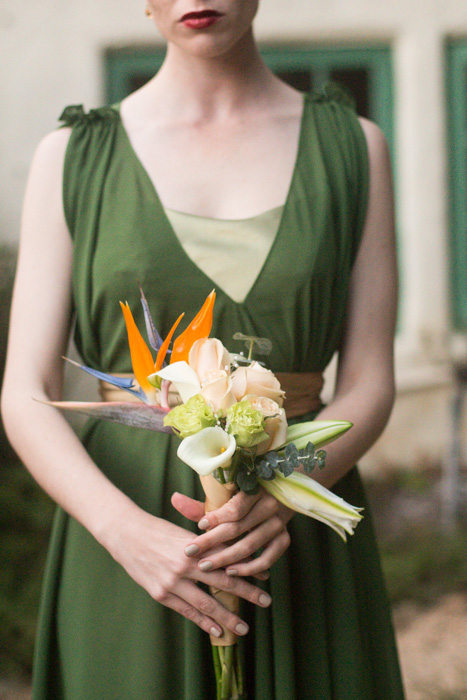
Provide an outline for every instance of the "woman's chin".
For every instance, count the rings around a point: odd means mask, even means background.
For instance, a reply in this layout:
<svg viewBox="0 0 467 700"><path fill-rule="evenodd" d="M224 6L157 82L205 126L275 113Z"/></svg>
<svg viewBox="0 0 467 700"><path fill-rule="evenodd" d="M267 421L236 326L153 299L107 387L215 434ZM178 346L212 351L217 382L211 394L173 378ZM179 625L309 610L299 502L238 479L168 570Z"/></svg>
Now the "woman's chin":
<svg viewBox="0 0 467 700"><path fill-rule="evenodd" d="M217 33L200 32L186 40L177 39L176 41L170 42L174 47L175 51L180 55L205 60L212 60L224 58L240 53L244 56L247 54L246 45L246 37L250 34L248 30L241 36L230 36L227 32Z"/></svg>

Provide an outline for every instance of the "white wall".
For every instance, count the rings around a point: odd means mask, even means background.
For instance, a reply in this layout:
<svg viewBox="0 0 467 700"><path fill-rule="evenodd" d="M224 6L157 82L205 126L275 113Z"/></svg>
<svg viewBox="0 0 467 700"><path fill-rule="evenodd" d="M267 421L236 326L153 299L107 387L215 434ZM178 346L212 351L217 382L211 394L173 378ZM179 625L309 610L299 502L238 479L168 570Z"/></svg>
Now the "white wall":
<svg viewBox="0 0 467 700"><path fill-rule="evenodd" d="M446 422L447 399L450 384L449 361L448 273L447 254L446 119L444 88L444 44L447 37L467 36L467 2L461 0L301 0L263 0L256 26L259 40L319 43L369 43L382 40L391 44L394 56L395 106L399 227L402 250L402 289L400 330L397 342L397 374L401 397L392 421L404 425L398 411L413 423L411 455L426 444L426 420L415 410L406 411L407 400L421 406L420 391L429 391L434 410L431 440L434 453L443 451L444 434L437 428ZM159 41L153 25L144 15L144 2L134 3L121 0L43 0L0 8L0 178L1 187L0 240L17 241L21 201L32 151L42 135L54 128L64 105L84 102L87 108L99 105L103 99L102 55L105 47ZM374 451L375 459L392 452L389 438Z"/></svg>

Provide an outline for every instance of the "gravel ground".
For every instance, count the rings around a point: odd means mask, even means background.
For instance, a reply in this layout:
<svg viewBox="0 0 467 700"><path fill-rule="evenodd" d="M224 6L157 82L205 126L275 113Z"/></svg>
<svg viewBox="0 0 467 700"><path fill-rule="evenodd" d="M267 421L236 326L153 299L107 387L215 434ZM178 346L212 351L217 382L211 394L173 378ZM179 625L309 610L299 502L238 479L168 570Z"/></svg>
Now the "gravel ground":
<svg viewBox="0 0 467 700"><path fill-rule="evenodd" d="M467 700L467 594L456 593L443 597L436 605L426 608L406 603L399 605L394 612L394 616L402 668L407 695L407 700ZM10 684L0 683L0 700L31 700L27 687Z"/></svg>
<svg viewBox="0 0 467 700"><path fill-rule="evenodd" d="M408 700L467 700L467 593L458 593L445 596L434 606L424 610L410 604L401 604L395 611L395 620L400 658Z"/></svg>

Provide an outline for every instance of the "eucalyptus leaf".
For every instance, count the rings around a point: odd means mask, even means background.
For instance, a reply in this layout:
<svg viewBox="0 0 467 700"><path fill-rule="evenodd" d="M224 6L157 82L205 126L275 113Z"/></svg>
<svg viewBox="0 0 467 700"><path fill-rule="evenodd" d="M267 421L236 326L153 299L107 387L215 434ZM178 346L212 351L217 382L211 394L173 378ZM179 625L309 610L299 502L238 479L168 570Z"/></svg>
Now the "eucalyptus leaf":
<svg viewBox="0 0 467 700"><path fill-rule="evenodd" d="M275 478L275 473L269 462L265 460L261 460L259 464L256 469L258 477L267 480L271 480Z"/></svg>
<svg viewBox="0 0 467 700"><path fill-rule="evenodd" d="M240 470L236 476L236 482L239 489L245 492L253 495L259 490L259 486L256 474L244 470Z"/></svg>

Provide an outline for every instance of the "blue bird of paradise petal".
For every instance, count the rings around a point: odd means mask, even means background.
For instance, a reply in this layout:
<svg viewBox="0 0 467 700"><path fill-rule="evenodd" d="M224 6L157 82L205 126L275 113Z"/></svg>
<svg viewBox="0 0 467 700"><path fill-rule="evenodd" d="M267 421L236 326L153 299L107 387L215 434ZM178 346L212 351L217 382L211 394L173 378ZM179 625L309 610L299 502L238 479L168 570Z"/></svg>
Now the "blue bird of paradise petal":
<svg viewBox="0 0 467 700"><path fill-rule="evenodd" d="M64 357L63 359L79 368L98 379L99 379L128 392L144 402L145 403L149 403L145 394L141 389L134 388L134 379L132 378L117 377L113 375L102 372L78 363L68 358Z"/></svg>
<svg viewBox="0 0 467 700"><path fill-rule="evenodd" d="M162 338L158 332L151 315L148 304L141 285L140 284L141 301L143 309L147 333L149 342L152 348L157 352L158 352L163 342Z"/></svg>

